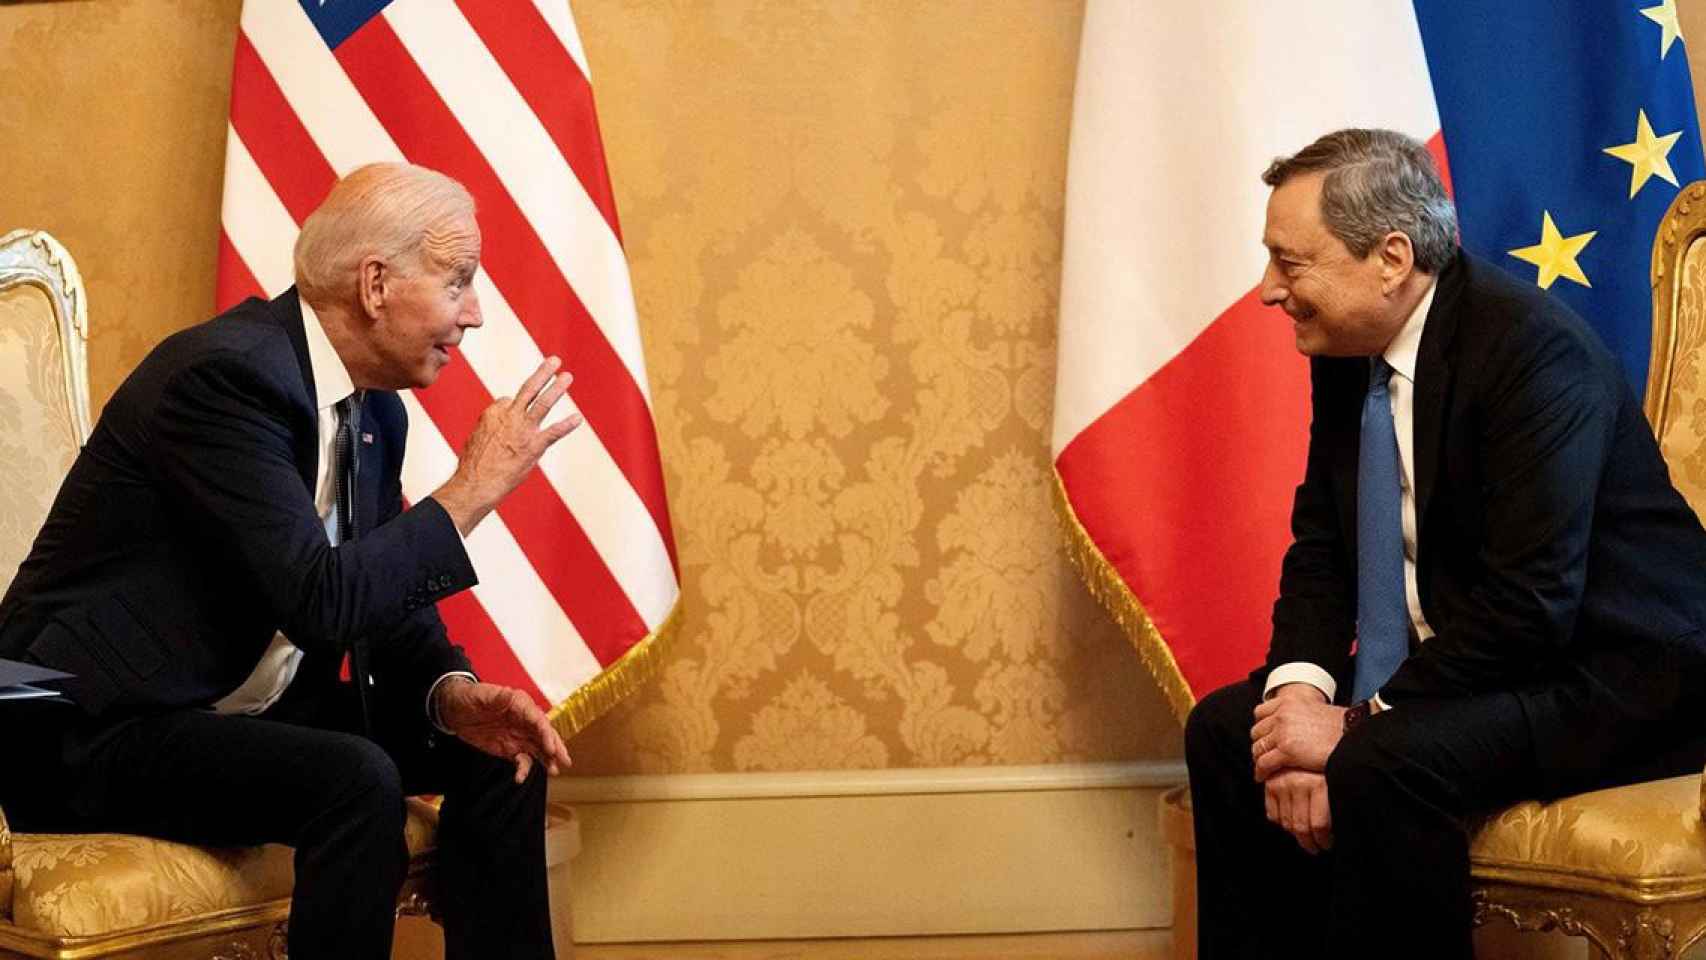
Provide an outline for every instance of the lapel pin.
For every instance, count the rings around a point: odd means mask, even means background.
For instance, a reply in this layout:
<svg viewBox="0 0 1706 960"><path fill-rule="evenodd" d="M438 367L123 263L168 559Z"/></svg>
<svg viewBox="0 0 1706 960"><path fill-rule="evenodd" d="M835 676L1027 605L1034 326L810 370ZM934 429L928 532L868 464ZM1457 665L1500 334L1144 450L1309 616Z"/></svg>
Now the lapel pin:
<svg viewBox="0 0 1706 960"><path fill-rule="evenodd" d="M365 444L372 444L374 440L374 435L370 432L363 432L361 435L362 442Z"/></svg>

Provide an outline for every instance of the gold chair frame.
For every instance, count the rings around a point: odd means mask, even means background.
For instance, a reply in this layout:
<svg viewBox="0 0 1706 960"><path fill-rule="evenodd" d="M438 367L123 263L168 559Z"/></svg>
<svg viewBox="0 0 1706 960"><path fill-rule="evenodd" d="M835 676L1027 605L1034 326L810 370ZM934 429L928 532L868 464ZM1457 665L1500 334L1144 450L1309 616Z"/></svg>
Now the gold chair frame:
<svg viewBox="0 0 1706 960"><path fill-rule="evenodd" d="M0 237L0 291L27 284L39 288L54 305L62 349L64 381L79 443L86 441L91 429L87 361L88 317L83 283L74 261L60 243L45 231L15 230Z"/></svg>

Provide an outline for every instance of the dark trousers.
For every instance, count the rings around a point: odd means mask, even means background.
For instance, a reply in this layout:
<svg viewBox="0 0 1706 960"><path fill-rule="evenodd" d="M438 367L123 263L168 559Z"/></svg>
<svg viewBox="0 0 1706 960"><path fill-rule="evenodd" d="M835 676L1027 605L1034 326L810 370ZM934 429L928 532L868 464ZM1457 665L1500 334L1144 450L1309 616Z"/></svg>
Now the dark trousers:
<svg viewBox="0 0 1706 960"><path fill-rule="evenodd" d="M1530 726L1517 696L1506 693L1446 701L1406 702L1346 733L1325 767L1333 831L1332 850L1314 857L1304 852L1291 835L1266 819L1263 786L1254 781L1250 733L1260 689L1246 680L1221 689L1202 700L1187 719L1186 738L1198 867L1199 959L1381 956L1468 960L1472 957L1467 822L1478 813L1537 795L1550 778L1536 764ZM1699 770L1700 748L1696 745L1607 768L1591 782L1566 784L1566 793Z"/></svg>
<svg viewBox="0 0 1706 960"><path fill-rule="evenodd" d="M372 740L358 733L359 713L345 683L310 692L293 688L262 717L221 716L200 709L99 723L60 703L8 707L6 717L26 724L38 754L27 767L32 774L0 785L0 802L15 829L26 832L124 832L204 845L290 844L295 848L295 883L288 934L289 953L296 960L390 957L396 896L405 877L404 797L417 792L444 795L437 841L437 885L448 958L549 958L552 948L543 837L546 780L538 767L524 785L514 784L514 767L430 729L421 701L387 704Z"/></svg>

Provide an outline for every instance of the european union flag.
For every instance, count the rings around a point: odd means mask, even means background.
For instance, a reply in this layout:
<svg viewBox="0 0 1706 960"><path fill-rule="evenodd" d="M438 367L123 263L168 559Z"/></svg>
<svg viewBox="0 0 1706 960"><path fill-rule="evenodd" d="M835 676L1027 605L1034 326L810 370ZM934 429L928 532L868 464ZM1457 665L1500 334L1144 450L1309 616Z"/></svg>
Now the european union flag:
<svg viewBox="0 0 1706 960"><path fill-rule="evenodd" d="M1680 187L1706 175L1690 76L1677 19L1676 0L1507 0L1467 3L1462 0L1416 0L1415 6L1435 95L1466 248L1561 297L1598 330L1621 362L1638 395L1644 386L1649 360L1651 313L1649 269L1654 232Z"/></svg>

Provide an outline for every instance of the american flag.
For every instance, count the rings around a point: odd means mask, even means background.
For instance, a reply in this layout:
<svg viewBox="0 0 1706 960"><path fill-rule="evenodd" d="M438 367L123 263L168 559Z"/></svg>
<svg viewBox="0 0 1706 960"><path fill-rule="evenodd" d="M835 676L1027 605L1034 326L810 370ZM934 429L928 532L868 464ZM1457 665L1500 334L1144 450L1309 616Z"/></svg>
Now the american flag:
<svg viewBox="0 0 1706 960"><path fill-rule="evenodd" d="M481 584L439 604L452 638L466 647L483 679L519 687L549 707L565 735L583 727L643 679L679 602L679 577L634 302L596 117L589 68L566 0L247 0L236 39L216 294L221 310L251 295L276 296L293 283L291 250L300 225L340 175L369 162L406 161L440 170L463 183L476 198L484 258L475 282L485 320L432 388L402 395L412 423L402 477L405 499L418 501L447 479L477 418L494 397L514 391L547 354L562 356L585 424L550 450L526 480L466 541Z"/></svg>

